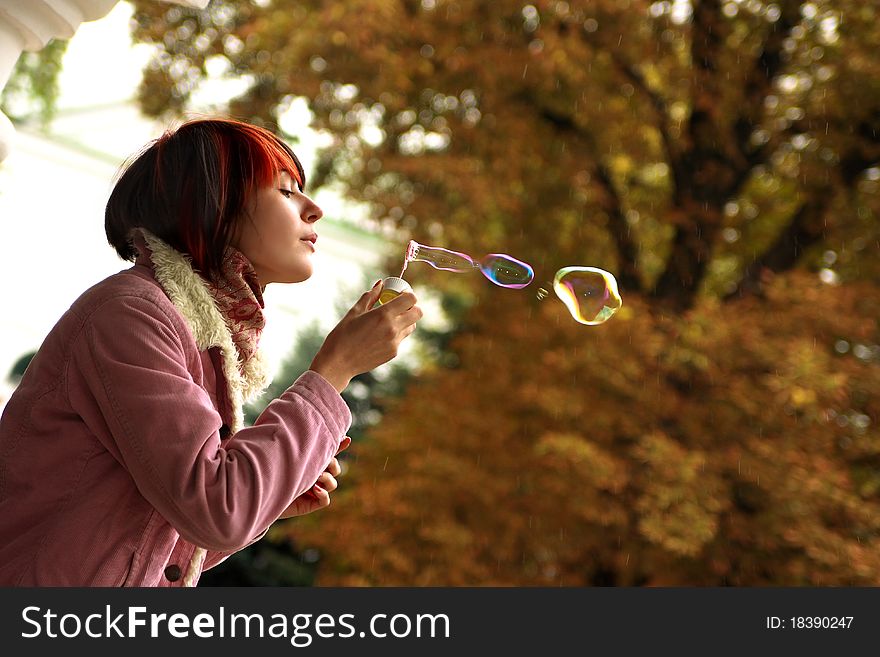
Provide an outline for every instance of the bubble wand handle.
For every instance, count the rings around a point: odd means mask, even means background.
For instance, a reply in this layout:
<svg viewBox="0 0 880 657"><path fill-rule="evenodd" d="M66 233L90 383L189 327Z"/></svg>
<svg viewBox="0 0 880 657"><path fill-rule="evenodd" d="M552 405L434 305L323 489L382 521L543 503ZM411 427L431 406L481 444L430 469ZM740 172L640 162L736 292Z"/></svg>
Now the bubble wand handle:
<svg viewBox="0 0 880 657"><path fill-rule="evenodd" d="M407 246L403 266L399 278L402 278L406 270L409 263L415 258L418 251L419 244L413 240L410 240Z"/></svg>

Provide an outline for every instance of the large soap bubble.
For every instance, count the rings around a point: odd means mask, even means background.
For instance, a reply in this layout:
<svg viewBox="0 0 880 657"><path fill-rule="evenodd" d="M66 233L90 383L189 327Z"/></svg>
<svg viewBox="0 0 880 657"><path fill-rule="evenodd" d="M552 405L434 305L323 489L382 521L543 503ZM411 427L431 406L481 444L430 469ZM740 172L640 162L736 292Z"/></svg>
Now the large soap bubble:
<svg viewBox="0 0 880 657"><path fill-rule="evenodd" d="M615 277L607 271L592 267L572 267L563 268L556 272L553 284L554 291L577 322L587 325L598 325L608 320L620 309L622 302Z"/></svg>

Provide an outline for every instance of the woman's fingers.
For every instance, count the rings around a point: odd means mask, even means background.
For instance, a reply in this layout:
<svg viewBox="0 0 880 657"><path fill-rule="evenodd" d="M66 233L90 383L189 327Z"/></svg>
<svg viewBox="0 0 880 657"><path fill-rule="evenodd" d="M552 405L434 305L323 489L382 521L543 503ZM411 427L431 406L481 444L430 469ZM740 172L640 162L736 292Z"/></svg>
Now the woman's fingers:
<svg viewBox="0 0 880 657"><path fill-rule="evenodd" d="M324 491L330 492L334 491L338 487L338 483L334 476L328 472L324 471L318 478L316 485L324 489Z"/></svg>
<svg viewBox="0 0 880 657"><path fill-rule="evenodd" d="M328 464L324 470L333 476L338 476L341 472L341 466L337 458L333 458Z"/></svg>
<svg viewBox="0 0 880 657"><path fill-rule="evenodd" d="M393 315L397 315L414 307L417 302L417 298L415 294L411 292L403 292L375 310L384 312Z"/></svg>
<svg viewBox="0 0 880 657"><path fill-rule="evenodd" d="M328 506L330 503L330 496L329 492L318 484L315 484L310 491L316 500L316 508L322 508Z"/></svg>
<svg viewBox="0 0 880 657"><path fill-rule="evenodd" d="M422 318L423 314L422 310L418 306L414 306L400 315L396 319L398 325L406 326L413 325Z"/></svg>

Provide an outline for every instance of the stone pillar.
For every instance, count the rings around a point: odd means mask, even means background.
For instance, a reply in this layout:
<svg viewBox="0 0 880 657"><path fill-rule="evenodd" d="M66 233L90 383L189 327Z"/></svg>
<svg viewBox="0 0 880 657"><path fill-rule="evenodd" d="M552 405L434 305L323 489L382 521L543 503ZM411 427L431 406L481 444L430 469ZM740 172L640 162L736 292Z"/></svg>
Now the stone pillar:
<svg viewBox="0 0 880 657"><path fill-rule="evenodd" d="M5 86L22 51L39 51L53 38L71 38L81 23L103 18L120 0L0 0L0 90ZM4 159L11 150L15 134L12 124L6 116L0 112L0 162ZM210 0L163 0L170 3L186 6L204 8Z"/></svg>

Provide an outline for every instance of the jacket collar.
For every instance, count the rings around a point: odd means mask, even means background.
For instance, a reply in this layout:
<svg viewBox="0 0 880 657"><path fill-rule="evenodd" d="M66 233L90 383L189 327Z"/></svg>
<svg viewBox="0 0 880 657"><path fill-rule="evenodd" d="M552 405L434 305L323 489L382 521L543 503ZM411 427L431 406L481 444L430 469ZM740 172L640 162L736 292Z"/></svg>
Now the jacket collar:
<svg viewBox="0 0 880 657"><path fill-rule="evenodd" d="M187 323L199 350L203 351L213 347L220 348L222 368L233 413L233 433L244 427L243 404L256 398L269 383L267 368L263 354L259 350L240 367L238 352L233 342L231 332L204 280L193 268L189 258L144 229L137 229L133 236L134 244L143 256L148 256L155 278Z"/></svg>

